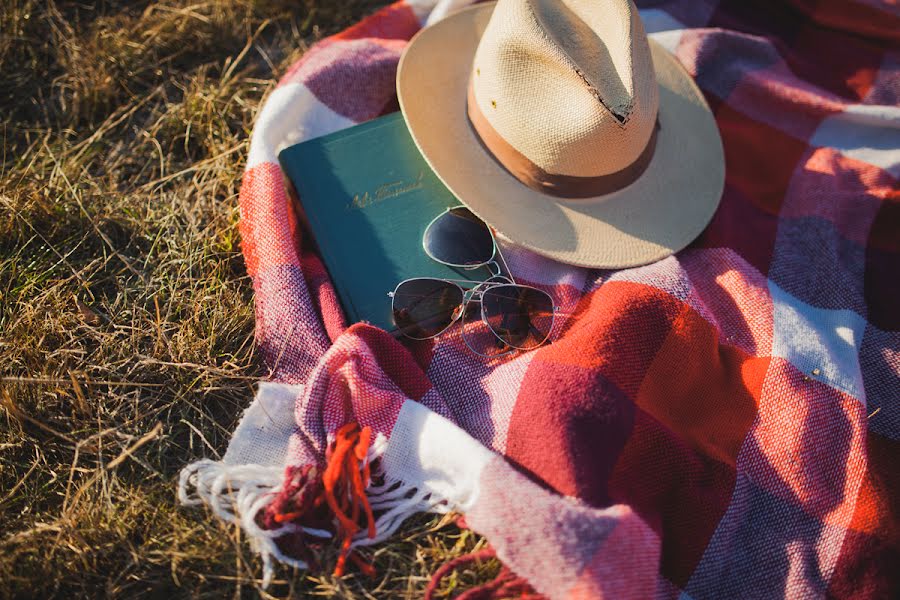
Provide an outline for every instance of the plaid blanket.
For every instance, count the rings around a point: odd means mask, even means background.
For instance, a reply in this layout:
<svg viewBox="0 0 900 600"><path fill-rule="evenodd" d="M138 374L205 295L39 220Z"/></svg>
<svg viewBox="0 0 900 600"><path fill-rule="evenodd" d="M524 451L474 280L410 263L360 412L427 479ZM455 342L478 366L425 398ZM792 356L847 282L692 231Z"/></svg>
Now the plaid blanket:
<svg viewBox="0 0 900 600"><path fill-rule="evenodd" d="M894 0L680 0L638 2L648 33L677 56L705 93L721 131L727 164L724 198L711 224L688 249L652 265L615 272L566 267L500 241L517 280L551 291L563 308L550 345L491 362L467 351L457 328L435 340L404 344L365 323L347 327L325 270L298 225L275 156L280 148L397 110L393 78L404 44L420 28L466 1L404 0L311 47L285 75L258 115L240 196L242 247L255 292L259 351L272 372L243 418L223 461L201 461L183 470L180 490L182 502L208 505L221 518L241 523L271 574L273 558L302 567L313 559L307 549L337 535L328 518L294 519L288 510L309 500L304 492L337 452L373 478L353 506L372 509L371 526L345 527L345 544L353 548L387 540L407 516L422 511L460 511L467 526L486 536L505 566L548 597L900 597L900 192L900 11ZM335 449L347 423L359 423L350 450Z"/></svg>

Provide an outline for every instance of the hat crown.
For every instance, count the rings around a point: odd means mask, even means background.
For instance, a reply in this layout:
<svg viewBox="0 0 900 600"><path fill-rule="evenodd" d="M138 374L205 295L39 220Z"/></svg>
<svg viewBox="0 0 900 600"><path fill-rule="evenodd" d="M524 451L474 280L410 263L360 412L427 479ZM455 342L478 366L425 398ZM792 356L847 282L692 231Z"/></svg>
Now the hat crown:
<svg viewBox="0 0 900 600"><path fill-rule="evenodd" d="M472 100L494 131L512 148L549 174L579 177L597 177L615 173L633 164L647 147L657 121L658 89L647 36L632 0L499 0L477 48L471 78Z"/></svg>

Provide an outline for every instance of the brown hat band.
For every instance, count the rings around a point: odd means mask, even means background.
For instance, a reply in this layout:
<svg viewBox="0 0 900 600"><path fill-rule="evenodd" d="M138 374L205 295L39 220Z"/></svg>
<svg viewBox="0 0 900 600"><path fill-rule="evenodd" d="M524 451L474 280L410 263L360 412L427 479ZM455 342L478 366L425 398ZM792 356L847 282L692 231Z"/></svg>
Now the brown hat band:
<svg viewBox="0 0 900 600"><path fill-rule="evenodd" d="M485 148L502 167L518 180L530 188L548 195L564 198L587 198L610 194L628 186L641 176L651 161L654 153L659 125L658 120L645 148L635 161L619 171L601 176L583 177L548 173L513 147L496 131L483 114L475 99L473 86L471 80L468 87L467 108L468 118L474 130Z"/></svg>

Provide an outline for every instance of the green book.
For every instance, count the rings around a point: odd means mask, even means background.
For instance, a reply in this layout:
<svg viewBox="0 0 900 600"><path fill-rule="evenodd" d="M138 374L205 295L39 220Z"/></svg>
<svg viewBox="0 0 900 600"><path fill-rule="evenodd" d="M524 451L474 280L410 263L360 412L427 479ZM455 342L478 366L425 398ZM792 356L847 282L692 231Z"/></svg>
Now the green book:
<svg viewBox="0 0 900 600"><path fill-rule="evenodd" d="M429 258L422 247L423 234L429 223L447 208L460 204L430 169L412 140L401 114L397 112L344 130L285 148L278 157L283 170L294 186L311 232L333 283L349 323L365 321L396 334L389 293L402 279L428 277L482 281L489 276L487 269L465 270L443 265Z"/></svg>

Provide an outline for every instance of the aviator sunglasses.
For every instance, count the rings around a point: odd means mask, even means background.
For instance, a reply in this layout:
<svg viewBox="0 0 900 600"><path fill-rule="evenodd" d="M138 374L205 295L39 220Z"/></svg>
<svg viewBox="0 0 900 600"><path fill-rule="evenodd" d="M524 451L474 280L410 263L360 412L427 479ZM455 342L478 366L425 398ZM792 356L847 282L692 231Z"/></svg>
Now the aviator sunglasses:
<svg viewBox="0 0 900 600"><path fill-rule="evenodd" d="M480 321L481 330L487 329L496 346L507 352L532 349L546 342L552 330L557 308L552 297L541 289L516 283L501 254L491 229L465 206L448 208L429 224L423 236L424 251L433 260L452 267L470 269L488 267L493 275L483 282L429 278L413 278L402 281L389 295L392 299L392 314L401 334L412 339L422 340L437 337L459 320L464 324L463 338L470 350L484 356L497 356L481 349L472 343L477 329L468 326Z"/></svg>

